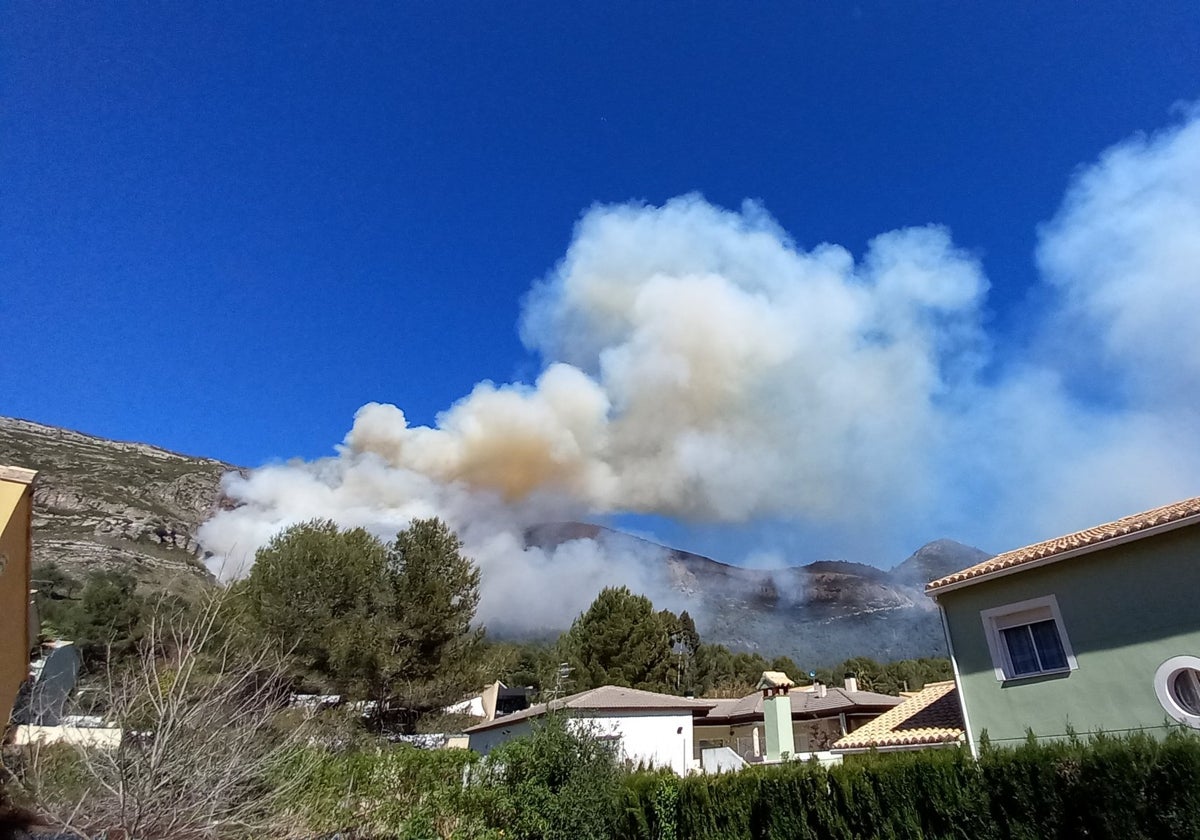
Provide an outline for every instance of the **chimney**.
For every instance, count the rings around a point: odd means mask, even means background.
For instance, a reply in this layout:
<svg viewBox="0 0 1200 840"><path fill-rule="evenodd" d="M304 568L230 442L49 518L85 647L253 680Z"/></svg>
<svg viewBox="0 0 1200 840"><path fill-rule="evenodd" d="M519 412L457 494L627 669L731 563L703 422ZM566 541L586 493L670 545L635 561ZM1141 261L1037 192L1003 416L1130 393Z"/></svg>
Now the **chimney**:
<svg viewBox="0 0 1200 840"><path fill-rule="evenodd" d="M817 695L820 699L826 697L827 693L827 686L823 683L817 683L816 686Z"/></svg>
<svg viewBox="0 0 1200 840"><path fill-rule="evenodd" d="M847 692L855 692L859 691L856 677L847 673L844 679L844 687Z"/></svg>
<svg viewBox="0 0 1200 840"><path fill-rule="evenodd" d="M763 673L758 686L763 695L764 726L766 737L766 753L764 757L768 761L779 761L793 756L795 750L791 703L788 691L796 684L782 672L767 671Z"/></svg>

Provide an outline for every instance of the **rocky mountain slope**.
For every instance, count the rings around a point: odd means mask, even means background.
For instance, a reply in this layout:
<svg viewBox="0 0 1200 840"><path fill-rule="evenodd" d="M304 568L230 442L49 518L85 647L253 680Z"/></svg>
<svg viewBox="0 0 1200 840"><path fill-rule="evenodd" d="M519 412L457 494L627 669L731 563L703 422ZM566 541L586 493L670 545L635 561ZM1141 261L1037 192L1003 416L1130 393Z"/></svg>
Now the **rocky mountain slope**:
<svg viewBox="0 0 1200 840"><path fill-rule="evenodd" d="M734 567L697 554L659 546L629 535L585 523L558 523L531 529L526 540L546 548L572 539L591 538L604 544L609 552L627 551L639 557L658 556L665 565L670 586L681 595L680 604L693 615L704 639L740 650L758 650L767 655L788 655L801 664L823 665L861 654L882 660L946 655L943 633L935 605L923 593L924 583L989 558L983 551L946 539L930 542L890 571L858 563L827 561L769 570Z"/></svg>
<svg viewBox="0 0 1200 840"><path fill-rule="evenodd" d="M235 467L215 460L185 456L144 444L113 441L19 419L0 417L0 462L39 470L34 496L34 563L54 562L77 575L96 568L120 568L131 572L144 584L155 589L176 588L191 589L212 583L200 559L194 531L220 503L219 478Z"/></svg>
<svg viewBox="0 0 1200 840"><path fill-rule="evenodd" d="M698 555L665 547L595 525L573 522L542 525L526 534L528 543L547 547L574 539L596 539L609 550L661 561L666 582L679 598L672 607L689 609L706 640L772 655L787 654L801 663L824 665L856 654L886 659L945 654L942 633L934 605L921 593L924 582L986 559L986 553L948 540L931 542L890 571L836 560L771 570L738 568ZM147 589L194 589L212 584L194 536L199 525L221 505L220 477L236 467L216 460L185 456L144 444L117 442L27 421L0 417L0 463L36 469L34 528L34 563L54 562L78 574L97 568L120 568L132 572Z"/></svg>

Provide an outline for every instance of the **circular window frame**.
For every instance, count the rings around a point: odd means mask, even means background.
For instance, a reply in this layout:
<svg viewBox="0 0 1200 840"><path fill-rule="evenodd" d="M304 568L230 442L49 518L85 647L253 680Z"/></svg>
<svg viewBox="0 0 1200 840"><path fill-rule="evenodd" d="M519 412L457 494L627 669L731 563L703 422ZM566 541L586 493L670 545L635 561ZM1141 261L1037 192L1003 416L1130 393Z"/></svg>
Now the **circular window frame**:
<svg viewBox="0 0 1200 840"><path fill-rule="evenodd" d="M1189 727L1200 729L1200 714L1193 714L1179 704L1172 693L1172 685L1177 675L1184 670L1194 670L1200 673L1200 657L1188 655L1179 655L1164 661L1157 669L1154 680L1155 691L1160 704L1172 719Z"/></svg>

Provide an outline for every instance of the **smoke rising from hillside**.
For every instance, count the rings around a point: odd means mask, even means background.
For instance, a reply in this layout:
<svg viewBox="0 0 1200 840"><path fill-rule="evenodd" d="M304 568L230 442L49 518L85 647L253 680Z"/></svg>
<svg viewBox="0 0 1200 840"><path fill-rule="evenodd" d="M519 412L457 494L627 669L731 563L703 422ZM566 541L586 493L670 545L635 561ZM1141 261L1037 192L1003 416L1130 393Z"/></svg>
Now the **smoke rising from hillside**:
<svg viewBox="0 0 1200 840"><path fill-rule="evenodd" d="M754 202L729 212L691 194L657 207L633 203L594 207L582 216L562 262L528 294L521 326L522 339L544 364L534 384L483 382L440 415L434 427L411 426L396 405L363 405L335 458L273 466L226 480L226 493L243 506L214 516L200 536L227 578L244 574L256 548L285 525L321 516L390 536L415 516L440 515L456 528L484 571L481 619L557 625L583 609L603 584L626 583L667 605L669 589L653 563L580 540L551 551L524 547L524 529L534 524L612 512L644 512L719 524L768 520L872 536L880 547L952 535L996 550L1197 492L1200 346L1191 327L1200 302L1200 122L1194 115L1166 132L1118 145L1074 179L1060 212L1043 228L1037 258L1056 302L1043 313L1039 340L1015 356L995 357L982 324L988 283L978 258L954 244L949 231L933 225L887 232L873 239L859 259L837 244L801 248Z"/></svg>

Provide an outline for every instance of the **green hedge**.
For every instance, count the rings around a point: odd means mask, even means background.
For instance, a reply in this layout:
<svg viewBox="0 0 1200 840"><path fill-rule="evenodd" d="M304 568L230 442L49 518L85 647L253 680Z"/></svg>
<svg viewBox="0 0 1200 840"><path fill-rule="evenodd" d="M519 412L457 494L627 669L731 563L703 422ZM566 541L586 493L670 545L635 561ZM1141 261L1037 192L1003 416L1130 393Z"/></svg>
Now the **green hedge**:
<svg viewBox="0 0 1200 840"><path fill-rule="evenodd" d="M279 823L291 837L329 836L384 838L449 838L669 840L916 840L926 838L977 840L1043 840L1047 838L1200 838L1200 739L1184 732L1159 741L1147 736L1064 741L985 750L978 762L958 749L857 756L834 768L802 763L748 769L739 773L681 778L665 772L621 773L550 726L532 741L513 742L490 764L465 751L422 751L402 746L335 754L313 749L297 751L277 774L291 783Z"/></svg>
<svg viewBox="0 0 1200 840"><path fill-rule="evenodd" d="M1200 838L1200 741L1189 734L1175 734L1161 741L1143 735L1120 739L1107 737L986 750L978 762L963 751L949 749L857 757L840 766L826 769L813 764L794 764L751 769L735 774L654 780L628 785L622 840L665 840L664 825L678 840L824 840L958 838L977 840L1040 840L1047 838ZM671 785L675 814L665 816L654 809L663 785Z"/></svg>

